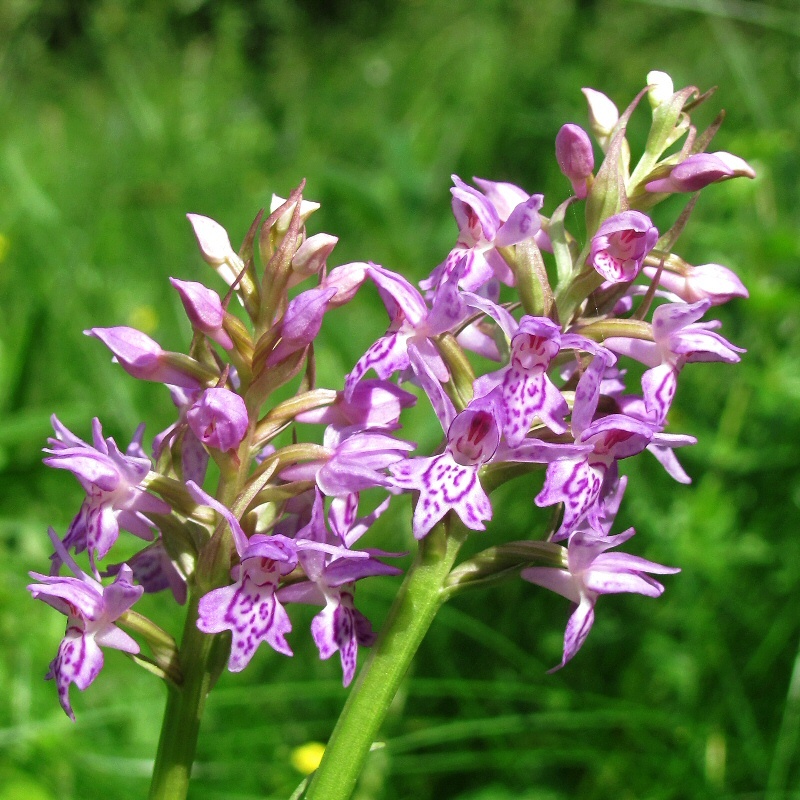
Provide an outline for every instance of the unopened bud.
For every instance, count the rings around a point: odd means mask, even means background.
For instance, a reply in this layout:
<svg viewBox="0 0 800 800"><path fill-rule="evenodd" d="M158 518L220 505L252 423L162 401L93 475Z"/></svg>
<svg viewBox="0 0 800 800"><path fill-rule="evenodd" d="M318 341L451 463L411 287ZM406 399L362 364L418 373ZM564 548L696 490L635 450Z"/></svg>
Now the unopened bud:
<svg viewBox="0 0 800 800"><path fill-rule="evenodd" d="M292 203L276 222L273 229L280 233L285 233L289 228L296 204ZM300 225L303 226L312 213L320 208L320 204L312 201L301 200L300 209ZM286 202L286 199L273 194L270 206L270 214L275 211Z"/></svg>
<svg viewBox="0 0 800 800"><path fill-rule="evenodd" d="M195 214L187 214L197 240L201 254L204 260L216 270L229 286L235 282L244 267L243 262L232 247L227 233L224 228L211 218Z"/></svg>
<svg viewBox="0 0 800 800"><path fill-rule="evenodd" d="M556 157L561 171L570 181L577 197L581 199L585 198L587 194L587 180L592 174L594 167L594 156L590 139L588 135L580 126L573 124L566 124L560 130L556 137Z"/></svg>
<svg viewBox="0 0 800 800"><path fill-rule="evenodd" d="M155 341L140 331L124 326L105 328L93 328L83 332L87 335L100 339L113 353L116 361L131 375L138 379L158 382L188 388L199 388L205 381L215 378L213 374L198 362L182 354L164 351Z"/></svg>
<svg viewBox="0 0 800 800"><path fill-rule="evenodd" d="M198 282L182 281L170 277L170 282L178 292L189 320L194 328L204 333L226 350L232 349L233 343L230 337L223 327L225 312L218 294Z"/></svg>
<svg viewBox="0 0 800 800"><path fill-rule="evenodd" d="M604 150L610 140L611 134L619 119L618 109L611 99L601 92L588 88L583 88L582 92L587 99L590 123L590 130Z"/></svg>
<svg viewBox="0 0 800 800"><path fill-rule="evenodd" d="M291 261L292 274L289 285L295 285L305 279L319 273L325 264L328 257L331 253L338 241L338 237L323 233L319 233L307 238L297 250Z"/></svg>
<svg viewBox="0 0 800 800"><path fill-rule="evenodd" d="M663 269L658 282L665 289L673 293L689 304L703 300L709 300L712 305L721 305L736 297L748 298L748 291L736 274L728 268L718 264L707 264L695 266L687 266L682 275ZM651 279L656 273L655 267L645 267L644 271Z"/></svg>
<svg viewBox="0 0 800 800"><path fill-rule="evenodd" d="M698 191L712 183L720 182L736 177L744 177L755 178L755 171L746 161L732 154L721 151L714 153L700 153L690 156L673 168L667 177L648 182L646 186L647 191L662 193L691 192Z"/></svg>
<svg viewBox="0 0 800 800"><path fill-rule="evenodd" d="M333 287L319 287L300 294L289 303L281 325L280 341L267 360L267 366L273 366L283 360L291 354L310 344L319 332L328 301L338 291Z"/></svg>
<svg viewBox="0 0 800 800"><path fill-rule="evenodd" d="M648 99L652 109L655 109L670 100L674 93L674 88L672 79L667 73L660 71L652 71L647 74L648 94Z"/></svg>

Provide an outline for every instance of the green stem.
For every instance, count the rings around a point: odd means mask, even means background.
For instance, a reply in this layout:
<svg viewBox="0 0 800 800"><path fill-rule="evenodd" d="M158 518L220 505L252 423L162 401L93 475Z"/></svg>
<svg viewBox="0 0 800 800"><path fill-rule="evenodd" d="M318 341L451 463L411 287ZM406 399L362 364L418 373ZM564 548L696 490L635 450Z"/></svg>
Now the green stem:
<svg viewBox="0 0 800 800"><path fill-rule="evenodd" d="M420 543L417 556L408 573L370 656L352 690L328 744L322 761L305 796L305 800L347 800L351 795L368 754L393 699L418 648L444 599L442 588L467 533L466 529L449 513L446 523L440 523Z"/></svg>
<svg viewBox="0 0 800 800"><path fill-rule="evenodd" d="M201 720L207 696L218 673L219 649L222 644L220 635L212 636L201 632L196 626L199 596L195 596L191 600L188 608L180 655L183 680L180 687L168 685L168 696L149 796L150 800L181 800L187 796L192 765L194 759Z"/></svg>
<svg viewBox="0 0 800 800"><path fill-rule="evenodd" d="M184 800L187 795L200 727L207 697L222 668L228 652L223 634L210 635L202 632L197 627L199 601L205 593L225 583L230 569L232 535L228 526L221 523L219 529L201 552L187 610L178 658L182 679L180 686L168 685L168 696L164 714L149 796L149 800ZM237 468L225 469L226 463L220 464L221 472L217 493L218 500L230 507L241 490L249 468L249 458L244 458ZM256 425L252 422L239 451L248 453Z"/></svg>

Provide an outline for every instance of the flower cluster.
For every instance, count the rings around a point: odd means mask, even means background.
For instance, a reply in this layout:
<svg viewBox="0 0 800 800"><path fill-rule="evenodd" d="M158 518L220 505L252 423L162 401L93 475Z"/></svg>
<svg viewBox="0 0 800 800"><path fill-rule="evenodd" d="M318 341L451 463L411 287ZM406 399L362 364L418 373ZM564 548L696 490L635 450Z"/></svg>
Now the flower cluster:
<svg viewBox="0 0 800 800"><path fill-rule="evenodd" d="M310 632L323 660L339 652L345 686L354 678L358 647L373 643L372 625L355 606L356 583L364 578L399 574L395 554L359 544L396 495L411 494L414 538L422 541L439 524L483 532L495 517L490 492L509 477L529 473L531 504L558 509L553 525L513 548L512 573L573 601L560 667L575 655L591 628L598 595L628 591L657 597L664 588L649 575L678 572L633 555L607 552L631 538L633 529L614 535L610 532L626 485L618 463L648 449L678 482L689 481L673 451L695 440L666 430L679 375L693 361L737 362L743 351L718 334L719 323L703 320L711 307L748 294L734 273L720 265L690 265L671 251L689 213L662 234L647 213L664 198L754 171L742 160L726 153L705 153L714 131L698 135L688 114L703 98L693 86L675 92L667 75L650 73L648 86L620 116L611 99L587 88L591 135L576 124L565 125L556 138L555 156L572 192L545 217L545 198L509 183L453 177L452 206L459 233L452 249L418 287L387 267L361 261L328 268L337 238L305 231L316 204L302 199L302 185L286 200L274 196L269 214L259 213L237 252L222 226L203 215L188 215L203 259L216 271L223 294L198 282L172 279L194 333L187 353L167 351L145 334L127 327L89 329L131 377L166 384L176 408L175 423L156 437L148 455L139 430L124 454L95 421L90 445L56 420L44 463L73 472L87 496L62 542L55 535L51 575L34 574L30 592L67 615L67 633L47 677L55 677L62 705L70 716L69 685L87 688L103 664L100 645L124 650L169 680L180 681L175 644L151 623L128 610L141 593L171 589L177 601L196 598L196 627L207 635L230 633L229 667L234 672L245 669L262 643L290 656L291 603L317 604ZM389 323L334 390L315 386L314 344L328 314L344 317L346 304L362 289L380 295ZM401 435L403 412L419 398L430 405L445 434L436 452L421 453ZM632 170L627 122L645 93L651 102L652 126L645 151ZM127 563L99 568L124 530L150 543ZM466 586L494 568L479 556L453 570L450 587ZM588 238L583 246L565 227L567 208L583 203ZM152 649L150 658L114 622L130 626ZM69 552L87 551L91 574L81 571ZM630 358L647 366L640 380L628 377ZM74 577L59 576L65 564Z"/></svg>

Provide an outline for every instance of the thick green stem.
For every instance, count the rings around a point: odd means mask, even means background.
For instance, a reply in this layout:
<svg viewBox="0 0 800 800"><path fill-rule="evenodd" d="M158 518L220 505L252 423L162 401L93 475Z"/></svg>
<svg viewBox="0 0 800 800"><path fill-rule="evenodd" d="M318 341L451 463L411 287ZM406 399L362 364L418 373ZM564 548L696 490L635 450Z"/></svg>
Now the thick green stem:
<svg viewBox="0 0 800 800"><path fill-rule="evenodd" d="M351 796L368 754L393 699L420 644L443 601L442 588L467 532L450 513L447 523L440 523L420 543L417 556L407 575L368 661L363 668L333 732L320 765L305 796L305 800L346 800Z"/></svg>
<svg viewBox="0 0 800 800"><path fill-rule="evenodd" d="M224 634L208 635L197 628L199 601L206 592L225 582L230 569L232 541L230 529L221 527L207 544L198 561L198 574L195 578L188 605L179 655L179 662L182 679L180 686L168 686L168 695L149 796L150 800L183 800L187 795L200 727L207 697L223 666L227 653ZM249 459L244 457L237 467L225 470L225 463L221 464L221 476L217 491L218 500L230 507L241 491L249 469ZM239 451L248 454L256 425L252 422Z"/></svg>
<svg viewBox="0 0 800 800"><path fill-rule="evenodd" d="M192 765L194 759L200 724L207 696L218 671L219 649L222 644L221 635L211 636L200 631L196 626L199 597L193 597L188 608L180 655L183 681L180 687L170 686L149 796L150 800L182 800L187 795Z"/></svg>

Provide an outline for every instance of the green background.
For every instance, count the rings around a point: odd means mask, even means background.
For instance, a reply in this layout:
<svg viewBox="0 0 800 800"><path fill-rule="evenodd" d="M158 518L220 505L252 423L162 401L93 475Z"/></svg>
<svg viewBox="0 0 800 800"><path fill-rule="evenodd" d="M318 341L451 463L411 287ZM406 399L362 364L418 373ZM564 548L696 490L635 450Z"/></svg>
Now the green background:
<svg viewBox="0 0 800 800"><path fill-rule="evenodd" d="M637 596L601 598L594 630L575 662L552 677L544 671L558 661L568 609L565 601L521 581L460 597L442 611L384 728L388 747L372 757L358 797L481 800L800 797L800 611L800 452L800 245L800 101L800 15L795 2L564 2L342 2L267 0L263 2L1 0L0 10L0 698L0 800L144 796L165 693L155 680L113 650L100 677L85 695L72 689L78 724L63 716L52 684L41 680L63 632L64 619L25 593L28 569L47 571L47 524L64 533L82 498L75 480L40 463L52 411L84 438L92 415L123 445L143 419L151 436L172 421L165 389L126 378L99 343L80 335L89 326L136 325L173 350L188 343L188 326L167 276L212 282L183 216L189 210L219 219L237 245L258 208L307 177L306 197L323 203L308 227L341 237L329 264L367 258L419 279L441 260L456 238L449 203L450 173L509 181L545 194L548 213L569 190L554 161L553 138L563 122L587 123L581 86L599 88L624 108L653 68L670 72L677 86L720 87L699 118L708 123L719 106L729 115L712 149L734 151L755 166L759 178L712 186L704 194L678 249L691 263L722 262L739 272L752 297L719 310L725 336L749 350L739 366L697 365L684 371L669 430L697 435L700 443L680 455L695 483L679 487L646 455L629 465L630 489L616 529L637 526L629 550L683 569L658 602ZM194 798L287 797L301 777L289 763L293 747L328 736L344 697L337 660L319 662L307 631L313 610L292 610L294 660L262 649L244 674L223 676L209 704L198 755ZM366 291L354 306L329 315L318 351L322 384L333 387L387 323L377 296ZM498 493L491 542L524 538L537 530L530 489L513 483ZM359 589L359 604L378 624L398 583L377 578ZM411 547L406 499L375 533L388 547ZM147 598L142 608L173 631L181 624L165 598ZM430 449L439 433L422 403L413 435ZM647 124L644 111L630 125L633 150L641 147Z"/></svg>

